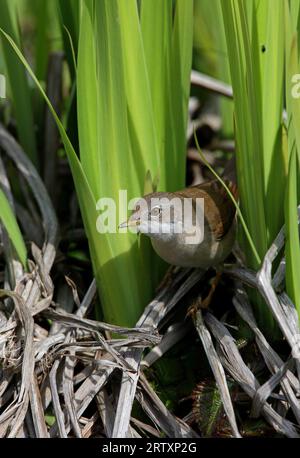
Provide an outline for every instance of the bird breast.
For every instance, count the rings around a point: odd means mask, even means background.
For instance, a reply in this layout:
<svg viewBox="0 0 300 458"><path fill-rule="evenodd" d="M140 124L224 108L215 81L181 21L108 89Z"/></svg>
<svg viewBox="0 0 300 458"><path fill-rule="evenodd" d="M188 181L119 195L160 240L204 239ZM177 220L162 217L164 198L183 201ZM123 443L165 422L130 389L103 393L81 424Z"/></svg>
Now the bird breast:
<svg viewBox="0 0 300 458"><path fill-rule="evenodd" d="M223 261L229 254L231 252L235 237L235 233L234 222L232 226L225 236L221 240L217 240L210 234L207 232L200 243L190 243L187 233L172 234L172 237L159 237L151 238L152 245L157 254L169 264L184 267L197 267L205 269L216 265Z"/></svg>

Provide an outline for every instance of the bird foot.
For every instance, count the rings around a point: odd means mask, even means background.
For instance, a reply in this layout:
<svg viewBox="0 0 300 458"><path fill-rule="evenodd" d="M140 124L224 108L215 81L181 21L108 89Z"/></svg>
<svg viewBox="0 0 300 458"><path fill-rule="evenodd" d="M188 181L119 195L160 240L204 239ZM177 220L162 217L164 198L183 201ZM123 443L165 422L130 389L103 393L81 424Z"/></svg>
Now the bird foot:
<svg viewBox="0 0 300 458"><path fill-rule="evenodd" d="M200 298L195 301L188 309L186 315L187 317L190 316L193 318L195 317L198 310L201 309L208 309L211 303L213 296L218 284L220 281L222 274L222 272L217 272L215 277L213 279L210 290L208 294L203 300Z"/></svg>
<svg viewBox="0 0 300 458"><path fill-rule="evenodd" d="M186 318L188 317L192 317L190 318L195 319L196 317L197 312L201 307L202 309L202 303L201 299L197 299L188 309L186 314Z"/></svg>

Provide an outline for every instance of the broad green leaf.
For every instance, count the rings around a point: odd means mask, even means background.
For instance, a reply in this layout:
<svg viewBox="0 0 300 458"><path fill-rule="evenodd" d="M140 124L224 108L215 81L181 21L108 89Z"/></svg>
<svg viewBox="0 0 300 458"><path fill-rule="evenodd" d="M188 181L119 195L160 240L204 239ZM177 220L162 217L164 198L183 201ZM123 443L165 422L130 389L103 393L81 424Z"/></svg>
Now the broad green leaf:
<svg viewBox="0 0 300 458"><path fill-rule="evenodd" d="M234 103L237 147L238 151L237 162L241 207L252 238L261 259L267 251L267 234L265 216L262 150L263 146L261 89L260 73L257 50L252 49L251 36L251 19L247 15L247 10L245 2L237 2L231 0L221 3L223 15L234 96ZM248 247L247 252L249 265L257 269L257 263Z"/></svg>
<svg viewBox="0 0 300 458"><path fill-rule="evenodd" d="M160 165L153 111L149 82L144 52L138 12L136 0L129 0L126 2L119 0L118 3L122 45L123 54L125 90L128 109L128 123L131 147L134 154L141 159L135 162L139 180L139 187L142 187L145 174L149 168L154 175L160 169Z"/></svg>
<svg viewBox="0 0 300 458"><path fill-rule="evenodd" d="M118 233L98 233L96 226L98 214L96 203L98 199L110 197L115 200L117 212L123 212L122 218L127 219L127 209L118 204L119 190L128 190L128 200L143 195L145 174L149 169L162 190L177 189L184 185L185 169L185 143L192 48L192 0L169 2L160 28L167 27L164 56L161 60L165 68L163 80L156 79L155 90L149 76L155 74L155 52L150 45L155 33L155 27L151 30L159 16L160 10L148 19L145 35L135 0L124 2L117 0L81 0L80 7L79 40L77 62L77 98L80 157L77 156L62 124L30 68L17 47L6 34L6 37L38 86L58 126L69 159L88 240L105 320L123 325L133 325L150 299L160 271L157 266L154 253L147 238L140 238L139 244L135 235ZM157 120L155 113L163 113Z"/></svg>
<svg viewBox="0 0 300 458"><path fill-rule="evenodd" d="M49 32L49 28L50 14L51 14L49 6L50 6L49 2L42 2L39 0L31 0L28 6L31 10L32 14L31 20L35 19L34 20L35 34L34 49L35 71L36 76L39 81L43 80L44 82L46 79L46 75L48 59L48 54L50 49ZM20 17L24 12L20 11Z"/></svg>
<svg viewBox="0 0 300 458"><path fill-rule="evenodd" d="M140 13L141 19L140 23L143 42L144 56L147 69L151 98L157 143L161 164L159 171L160 175L160 181L159 186L161 190L166 189L166 184L168 169L165 164L167 160L168 154L166 146L166 138L174 135L167 127L167 120L171 116L167 101L169 56L171 51L171 43L170 39L172 32L172 0L167 0L163 1L157 0L141 0Z"/></svg>
<svg viewBox="0 0 300 458"><path fill-rule="evenodd" d="M284 9L283 0L278 0L275 9L273 1L264 2L267 6L264 18L266 26L266 36L262 46L265 46L260 51L261 59L264 59L263 66L262 84L263 96L263 156L265 199L266 222L268 233L268 246L275 237L282 226L283 218L284 193L282 191L285 185L285 171L282 144L282 126L284 67L284 23L283 19Z"/></svg>
<svg viewBox="0 0 300 458"><path fill-rule="evenodd" d="M292 17L287 10L285 10L286 18L286 25L289 25L286 36L287 50L287 78L286 85L288 116L288 133L291 138L288 143L289 147L289 169L285 205L286 239L286 283L287 291L294 303L297 309L300 318L300 285L299 281L300 263L300 250L297 207L299 203L297 200L297 187L299 178L300 140L299 128L300 118L300 114L299 99L295 98L292 93L293 75L299 74L298 47L297 33L293 33L292 24Z"/></svg>
<svg viewBox="0 0 300 458"><path fill-rule="evenodd" d="M99 161L98 144L99 128L97 110L97 95L98 91L95 42L93 27L94 18L93 13L93 0L83 0L82 7L79 42L77 76L77 93L78 127L80 147L80 158L82 165L84 171L95 196L100 197L101 181L101 170Z"/></svg>
<svg viewBox="0 0 300 458"><path fill-rule="evenodd" d="M300 249L298 224L297 203L297 169L299 166L297 163L297 156L295 148L294 148L290 155L290 159L288 179L285 204L286 234L286 243L285 247L286 261L286 287L288 293L295 305L298 313L300 319L300 284L299 280L300 266Z"/></svg>
<svg viewBox="0 0 300 458"><path fill-rule="evenodd" d="M2 189L0 189L0 219L4 226L15 249L18 256L24 267L26 267L27 259L27 252L23 238L21 232L14 214L8 201Z"/></svg>
<svg viewBox="0 0 300 458"><path fill-rule="evenodd" d="M292 123L293 129L294 134L296 142L298 158L298 163L300 159L300 133L299 129L300 115L300 107L299 98L294 97L292 94L293 76L299 74L298 49L297 40L297 36L295 33L292 39L290 55L288 77L291 77L287 82L288 88L287 86L287 91L289 91L291 95L290 100L290 105L291 115L290 119Z"/></svg>
<svg viewBox="0 0 300 458"><path fill-rule="evenodd" d="M169 93L169 106L171 109L171 114L173 121L172 125L173 129L175 144L175 149L173 155L168 152L167 156L168 160L166 166L175 167L175 175L177 178L176 183L169 180L169 184L170 190L177 190L173 188L179 181L183 185L185 181L185 168L186 160L185 156L186 142L187 116L187 109L190 92L190 76L192 60L192 54L191 54L193 39L192 33L193 27L193 0L178 0L175 2L174 21L172 36L171 63L168 85L171 90Z"/></svg>
<svg viewBox="0 0 300 458"><path fill-rule="evenodd" d="M19 139L22 146L35 165L38 165L38 160L36 146L34 122L32 107L32 103L30 95L30 88L27 80L26 73L24 68L11 48L8 43L4 40L2 46L6 67L6 79L9 86L14 110L14 115L16 119ZM0 25L14 40L20 49L20 38L18 28L15 3L15 0L0 0Z"/></svg>
<svg viewBox="0 0 300 458"><path fill-rule="evenodd" d="M26 60L11 37L5 33L2 29L0 29L1 33L5 36L14 51L27 70L44 99L57 125L68 157L80 206L89 242L91 256L95 271L95 275L97 275L100 263L98 258L101 258L102 252L102 247L99 243L99 235L96 229L97 212L96 211L96 202L79 160L76 154L63 126L43 89Z"/></svg>
<svg viewBox="0 0 300 458"><path fill-rule="evenodd" d="M266 62L262 60L260 39L266 38L269 47L276 33L273 29L274 25L268 25L267 7L261 8L258 2L229 0L221 2L234 97L235 126L236 134L236 148L238 180L241 209L254 244L256 248L260 259L264 257L275 231L283 222L280 216L282 201L274 202L274 199L266 200L266 188L268 193L271 185L270 180L279 175L274 169L277 165L278 158L281 153L281 137L278 141L276 135L281 135L281 124L282 98L278 93L274 98L274 102L271 107L272 113L267 113L267 107L270 103L265 94L264 82L268 75L272 78L270 74L272 65L278 65L279 77L274 83L278 91L282 90L283 66L282 49L266 48L268 55ZM271 333L274 328L274 320L262 301L255 299L259 322ZM260 266L244 236L241 241L245 251L248 265L255 269ZM273 18L278 26L279 19L274 12ZM282 187L278 192L280 198L284 192ZM273 154L274 162L269 159ZM270 119L265 121L267 114ZM278 186L277 182L271 186Z"/></svg>

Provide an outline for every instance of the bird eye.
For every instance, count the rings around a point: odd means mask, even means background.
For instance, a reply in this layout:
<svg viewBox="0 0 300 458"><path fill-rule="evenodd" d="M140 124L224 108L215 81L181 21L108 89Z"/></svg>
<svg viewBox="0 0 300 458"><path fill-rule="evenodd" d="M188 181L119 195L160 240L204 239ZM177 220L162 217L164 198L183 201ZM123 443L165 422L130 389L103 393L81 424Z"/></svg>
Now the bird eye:
<svg viewBox="0 0 300 458"><path fill-rule="evenodd" d="M138 205L135 207L135 211L139 211L140 209L140 205Z"/></svg>
<svg viewBox="0 0 300 458"><path fill-rule="evenodd" d="M151 215L152 216L158 216L161 212L161 208L157 206L158 207L154 207L151 211L150 213Z"/></svg>

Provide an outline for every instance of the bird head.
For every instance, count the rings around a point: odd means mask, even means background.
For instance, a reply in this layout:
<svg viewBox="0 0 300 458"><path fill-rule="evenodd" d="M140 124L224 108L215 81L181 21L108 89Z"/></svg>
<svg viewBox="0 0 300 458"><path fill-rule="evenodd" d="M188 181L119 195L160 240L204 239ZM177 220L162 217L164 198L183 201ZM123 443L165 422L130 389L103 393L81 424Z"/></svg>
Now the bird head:
<svg viewBox="0 0 300 458"><path fill-rule="evenodd" d="M174 196L172 193L157 192L155 193L149 194L137 201L132 213L126 222L122 223L118 228L131 227L136 228L136 231L143 233L153 238L162 237L168 237L173 234L179 232L182 228L182 202L180 198Z"/></svg>

